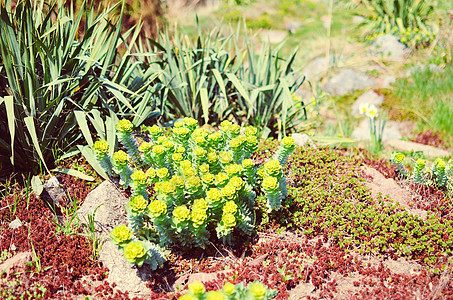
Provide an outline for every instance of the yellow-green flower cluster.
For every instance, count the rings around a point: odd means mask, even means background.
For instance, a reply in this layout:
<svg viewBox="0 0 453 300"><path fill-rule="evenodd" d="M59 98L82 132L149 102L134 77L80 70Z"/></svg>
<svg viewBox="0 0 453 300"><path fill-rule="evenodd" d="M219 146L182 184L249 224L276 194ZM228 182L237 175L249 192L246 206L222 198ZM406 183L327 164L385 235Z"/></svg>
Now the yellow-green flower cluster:
<svg viewBox="0 0 453 300"><path fill-rule="evenodd" d="M206 295L205 300L225 300L224 294L220 291L209 291Z"/></svg>
<svg viewBox="0 0 453 300"><path fill-rule="evenodd" d="M189 284L188 288L189 292L193 293L195 295L200 295L204 294L206 290L204 284L200 282L194 282L190 284Z"/></svg>
<svg viewBox="0 0 453 300"><path fill-rule="evenodd" d="M279 177L281 176L282 168L279 162L275 160L270 160L264 164L264 170L265 172L268 176Z"/></svg>
<svg viewBox="0 0 453 300"><path fill-rule="evenodd" d="M157 182L154 188L157 193L161 193L167 196L175 193L176 192L176 188L175 184L171 181L163 181L161 182Z"/></svg>
<svg viewBox="0 0 453 300"><path fill-rule="evenodd" d="M131 209L134 213L140 213L144 211L147 207L148 205L148 201L141 195L137 195L130 198L129 205Z"/></svg>
<svg viewBox="0 0 453 300"><path fill-rule="evenodd" d="M205 149L201 147L198 147L194 149L193 153L196 155L197 159L201 159L205 158L206 154L207 154L207 150L205 150Z"/></svg>
<svg viewBox="0 0 453 300"><path fill-rule="evenodd" d="M222 197L226 200L231 200L235 199L235 198L237 194L236 188L232 185L228 184L226 185L220 189Z"/></svg>
<svg viewBox="0 0 453 300"><path fill-rule="evenodd" d="M204 174L209 172L209 164L205 163L204 162L201 166L200 164L199 171L200 173Z"/></svg>
<svg viewBox="0 0 453 300"><path fill-rule="evenodd" d="M440 158L437 158L434 163L434 167L441 171L444 171L446 167L446 162Z"/></svg>
<svg viewBox="0 0 453 300"><path fill-rule="evenodd" d="M233 153L229 151L222 151L218 153L220 154L219 155L220 161L223 165L226 165L232 162L233 158Z"/></svg>
<svg viewBox="0 0 453 300"><path fill-rule="evenodd" d="M403 161L405 157L405 155L401 153L397 152L396 152L392 154L392 156L391 160L395 163L397 164L401 164Z"/></svg>
<svg viewBox="0 0 453 300"><path fill-rule="evenodd" d="M229 214L227 213L234 214L237 212L237 204L233 201L227 201L223 207L222 211L223 211L224 214Z"/></svg>
<svg viewBox="0 0 453 300"><path fill-rule="evenodd" d="M215 175L214 175L211 173L207 173L203 174L201 178L204 183L209 186L213 185L215 180Z"/></svg>
<svg viewBox="0 0 453 300"><path fill-rule="evenodd" d="M203 225L207 219L207 216L206 209L204 209L197 207L196 208L195 204L191 212L190 218L194 227L197 228Z"/></svg>
<svg viewBox="0 0 453 300"><path fill-rule="evenodd" d="M262 186L263 190L268 193L271 193L279 190L279 183L276 177L268 176L263 179Z"/></svg>
<svg viewBox="0 0 453 300"><path fill-rule="evenodd" d="M233 214L229 213L224 213L222 216L222 217L221 221L226 228L232 228L236 226L236 218Z"/></svg>
<svg viewBox="0 0 453 300"><path fill-rule="evenodd" d="M135 170L131 175L131 179L133 180L134 184L138 186L140 185L145 186L147 183L147 175L141 170Z"/></svg>
<svg viewBox="0 0 453 300"><path fill-rule="evenodd" d="M229 178L227 174L223 172L219 172L215 177L215 184L219 187L220 187L224 186L227 182Z"/></svg>
<svg viewBox="0 0 453 300"><path fill-rule="evenodd" d="M155 200L151 202L148 207L148 211L151 216L151 217L156 218L160 217L162 215L166 214L167 210L167 205L161 200Z"/></svg>
<svg viewBox="0 0 453 300"><path fill-rule="evenodd" d="M186 181L186 188L189 190L196 190L201 187L202 183L201 179L197 176L190 176L192 177L188 177Z"/></svg>
<svg viewBox="0 0 453 300"><path fill-rule="evenodd" d="M241 176L242 174L243 169L241 165L237 164L230 164L226 166L225 169L226 172L229 177L237 176Z"/></svg>
<svg viewBox="0 0 453 300"><path fill-rule="evenodd" d="M133 125L130 121L126 119L123 119L119 121L116 126L117 131L119 131L123 133L131 133L133 129Z"/></svg>
<svg viewBox="0 0 453 300"><path fill-rule="evenodd" d="M156 173L160 180L164 180L168 179L169 175L169 173L168 169L164 167L165 168L162 168L158 169Z"/></svg>
<svg viewBox="0 0 453 300"><path fill-rule="evenodd" d="M180 176L176 175L174 175L170 180L170 181L177 189L181 189L184 188L185 184L184 178Z"/></svg>
<svg viewBox="0 0 453 300"><path fill-rule="evenodd" d="M167 149L162 145L156 145L154 146L153 146L152 150L153 154L157 155L158 156L163 155Z"/></svg>
<svg viewBox="0 0 453 300"><path fill-rule="evenodd" d="M256 136L258 132L258 129L256 127L252 126L247 126L245 129L244 135L245 134L247 136Z"/></svg>
<svg viewBox="0 0 453 300"><path fill-rule="evenodd" d="M132 234L131 230L125 225L123 224L116 227L111 231L110 235L114 242L118 244L123 243L130 240L132 238Z"/></svg>
<svg viewBox="0 0 453 300"><path fill-rule="evenodd" d="M206 199L207 199L209 203L215 203L220 201L222 196L222 195L219 189L215 188L212 188L207 191L206 192Z"/></svg>
<svg viewBox="0 0 453 300"><path fill-rule="evenodd" d="M154 126L148 127L148 131L153 138L154 139L156 139L162 132L162 128L156 125L152 125Z"/></svg>
<svg viewBox="0 0 453 300"><path fill-rule="evenodd" d="M190 210L184 205L180 205L175 208L172 213L173 217L179 222L183 222L188 220L190 216Z"/></svg>
<svg viewBox="0 0 453 300"><path fill-rule="evenodd" d="M152 150L152 144L151 144L147 142L142 142L139 147L138 150L141 152L146 154L147 153Z"/></svg>
<svg viewBox="0 0 453 300"><path fill-rule="evenodd" d="M293 150L295 147L295 140L293 138L289 137L284 137L281 141L281 145L287 150Z"/></svg>
<svg viewBox="0 0 453 300"><path fill-rule="evenodd" d="M189 129L194 130L198 125L198 121L196 119L189 117L185 117L183 120L184 123Z"/></svg>
<svg viewBox="0 0 453 300"><path fill-rule="evenodd" d="M266 294L267 290L267 289L264 285L259 282L255 282L248 285L248 292L253 296L255 300L263 300Z"/></svg>
<svg viewBox="0 0 453 300"><path fill-rule="evenodd" d="M95 151L96 155L100 157L104 157L108 154L109 148L107 141L103 140L97 140L93 145L93 150Z"/></svg>
<svg viewBox="0 0 453 300"><path fill-rule="evenodd" d="M123 168L127 166L129 158L129 157L126 152L120 150L116 152L112 155L114 165L119 168Z"/></svg>
<svg viewBox="0 0 453 300"><path fill-rule="evenodd" d="M129 262L134 263L136 259L140 259L144 257L146 255L146 251L142 243L138 241L133 241L124 246L124 256Z"/></svg>
<svg viewBox="0 0 453 300"><path fill-rule="evenodd" d="M244 186L244 182L242 178L238 176L235 176L231 178L228 184L229 185L233 186L236 190L236 191L240 191Z"/></svg>
<svg viewBox="0 0 453 300"><path fill-rule="evenodd" d="M254 163L253 160L249 159L244 159L242 162L242 167L247 170L252 169L254 167Z"/></svg>
<svg viewBox="0 0 453 300"><path fill-rule="evenodd" d="M235 290L235 285L229 282L226 282L223 287L222 290L225 294L230 295L230 296L234 294Z"/></svg>

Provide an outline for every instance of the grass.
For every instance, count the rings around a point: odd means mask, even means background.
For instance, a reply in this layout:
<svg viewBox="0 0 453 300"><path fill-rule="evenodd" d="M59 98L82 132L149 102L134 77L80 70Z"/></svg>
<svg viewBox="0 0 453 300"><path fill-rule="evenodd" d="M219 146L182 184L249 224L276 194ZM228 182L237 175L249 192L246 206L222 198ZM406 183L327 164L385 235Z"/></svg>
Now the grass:
<svg viewBox="0 0 453 300"><path fill-rule="evenodd" d="M391 118L399 120L411 120L417 122L417 127L419 131L431 130L440 134L447 146L453 146L453 105L453 82L451 79L453 76L453 65L447 65L443 73L434 73L429 70L413 72L411 76L397 80L393 91L387 91L384 106L389 109L392 109Z"/></svg>

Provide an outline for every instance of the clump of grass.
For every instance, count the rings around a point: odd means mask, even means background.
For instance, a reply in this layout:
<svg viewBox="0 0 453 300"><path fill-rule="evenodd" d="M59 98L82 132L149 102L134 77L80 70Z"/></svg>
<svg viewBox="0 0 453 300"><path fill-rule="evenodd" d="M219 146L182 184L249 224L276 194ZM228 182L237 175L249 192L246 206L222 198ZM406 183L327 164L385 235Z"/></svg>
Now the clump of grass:
<svg viewBox="0 0 453 300"><path fill-rule="evenodd" d="M447 146L453 146L453 120L451 117L453 114L453 82L451 79L453 76L453 65L447 65L443 72L437 73L430 71L429 68L413 72L409 77L397 80L394 90L385 92L386 99L383 107L391 107L392 111L389 115L391 119L404 120L412 120L417 122L418 130L422 131L429 130L440 134Z"/></svg>

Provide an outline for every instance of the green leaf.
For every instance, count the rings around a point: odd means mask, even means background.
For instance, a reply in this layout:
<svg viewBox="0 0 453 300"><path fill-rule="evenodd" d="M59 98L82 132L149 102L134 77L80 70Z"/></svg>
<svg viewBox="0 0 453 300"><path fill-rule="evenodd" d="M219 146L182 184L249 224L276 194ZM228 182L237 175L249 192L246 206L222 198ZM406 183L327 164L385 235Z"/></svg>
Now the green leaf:
<svg viewBox="0 0 453 300"><path fill-rule="evenodd" d="M85 116L85 112L83 111L74 111L75 116L78 124L89 146L93 146L93 142L90 131L88 127L87 121Z"/></svg>
<svg viewBox="0 0 453 300"><path fill-rule="evenodd" d="M14 150L15 130L15 121L14 104L14 100L13 96L7 96L1 99L5 102L8 122L8 128L10 133L11 143L11 155L10 159L13 166L14 164L14 155L15 151Z"/></svg>
<svg viewBox="0 0 453 300"><path fill-rule="evenodd" d="M209 116L209 106L208 93L206 88L202 88L200 91L200 95L202 107L205 124L208 124Z"/></svg>
<svg viewBox="0 0 453 300"><path fill-rule="evenodd" d="M102 168L97 160L95 155L92 150L89 146L83 146L77 145L78 148L87 161L100 176L105 179L109 179L106 173Z"/></svg>
<svg viewBox="0 0 453 300"><path fill-rule="evenodd" d="M25 123L30 135L35 149L44 165L47 171L49 172L48 168L43 157L39 142L38 143L38 138L36 133L36 129L34 123L33 117L25 117L24 120Z"/></svg>
<svg viewBox="0 0 453 300"><path fill-rule="evenodd" d="M69 175L80 178L80 179L90 181L94 181L95 179L95 178L91 176L77 170L72 169L68 169L62 168L64 169L56 168L58 169L53 169L52 171L61 173Z"/></svg>
<svg viewBox="0 0 453 300"><path fill-rule="evenodd" d="M32 189L35 194L39 196L42 192L43 190L43 186L42 182L39 177L39 176L36 175L32 177L31 182Z"/></svg>

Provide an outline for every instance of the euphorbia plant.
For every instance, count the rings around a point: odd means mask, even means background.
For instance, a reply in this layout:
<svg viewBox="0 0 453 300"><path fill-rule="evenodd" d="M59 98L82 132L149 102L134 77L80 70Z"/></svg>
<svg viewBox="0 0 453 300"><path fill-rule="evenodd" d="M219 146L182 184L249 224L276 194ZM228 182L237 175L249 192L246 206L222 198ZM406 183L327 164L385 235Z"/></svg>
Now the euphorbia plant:
<svg viewBox="0 0 453 300"><path fill-rule="evenodd" d="M111 160L114 170L120 177L120 183L126 187L131 186L132 195L126 207L129 226L121 225L122 230L130 228L131 236L127 241L118 238L118 226L112 233L112 238L124 252L129 262L140 264L153 259L160 264L164 257L162 253L156 254L160 248L152 245L157 243L160 247L176 245L186 248L197 247L206 248L210 241L211 231L215 230L218 238L226 244L233 244L236 236L241 232L251 236L255 221L254 212L256 190L261 187L268 199L267 204L269 211L279 209L282 201L287 194L285 177L282 171L282 165L295 148L294 139L285 137L273 158L260 169L250 157L257 148L258 141L256 128L248 126L241 135L241 127L228 121L222 121L219 131L210 131L204 128L199 128L196 119L185 118L167 130L154 126L148 128L149 140L138 144L133 136L132 124L126 119L120 121L117 126L118 137L128 152L120 150L114 154ZM104 167L109 167L108 150L104 149L106 144L98 141L96 145L102 144L102 153L98 157Z"/></svg>

